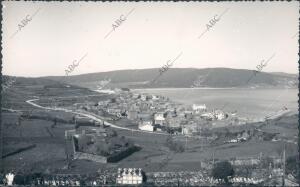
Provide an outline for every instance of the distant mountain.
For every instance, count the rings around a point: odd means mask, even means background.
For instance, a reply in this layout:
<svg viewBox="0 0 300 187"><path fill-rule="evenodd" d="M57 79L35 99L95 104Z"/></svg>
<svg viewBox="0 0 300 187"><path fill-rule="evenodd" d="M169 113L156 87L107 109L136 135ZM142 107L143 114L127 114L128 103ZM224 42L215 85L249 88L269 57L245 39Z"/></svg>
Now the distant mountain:
<svg viewBox="0 0 300 187"><path fill-rule="evenodd" d="M294 74L257 72L256 75L253 70L222 68L207 68L203 69L187 68L171 68L159 75L159 69L155 69L124 70L86 74L64 77L55 76L53 77L42 77L57 81L62 81L70 84L93 89L102 88L114 88L118 87L137 88L182 88L201 87L222 88L237 87L270 88L298 87L298 75Z"/></svg>
<svg viewBox="0 0 300 187"><path fill-rule="evenodd" d="M279 72L271 72L271 74L284 76L297 77L299 76L296 74L287 73Z"/></svg>

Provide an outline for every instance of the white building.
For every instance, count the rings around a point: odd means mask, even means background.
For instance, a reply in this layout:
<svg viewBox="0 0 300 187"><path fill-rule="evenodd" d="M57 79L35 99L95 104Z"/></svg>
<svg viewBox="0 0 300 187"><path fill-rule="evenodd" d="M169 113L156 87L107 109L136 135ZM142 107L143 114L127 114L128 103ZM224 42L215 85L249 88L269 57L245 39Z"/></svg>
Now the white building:
<svg viewBox="0 0 300 187"><path fill-rule="evenodd" d="M226 118L226 117L225 113L220 110L216 110L212 112L209 112L201 114L201 118L202 117L214 120L221 120Z"/></svg>
<svg viewBox="0 0 300 187"><path fill-rule="evenodd" d="M211 113L209 112L207 113L201 114L201 118L202 117L210 119L213 119L214 117L215 116Z"/></svg>
<svg viewBox="0 0 300 187"><path fill-rule="evenodd" d="M148 124L139 124L139 128L140 130L149 131L153 132L154 131L154 127L152 125Z"/></svg>
<svg viewBox="0 0 300 187"><path fill-rule="evenodd" d="M165 120L164 115L162 112L159 112L155 114L154 117L155 120Z"/></svg>
<svg viewBox="0 0 300 187"><path fill-rule="evenodd" d="M160 112L158 114L157 112L154 116L154 122L155 124L164 125L165 121L164 113Z"/></svg>
<svg viewBox="0 0 300 187"><path fill-rule="evenodd" d="M5 175L6 180L7 184L7 186L12 186L13 184L14 179L15 175L13 173L9 173Z"/></svg>
<svg viewBox="0 0 300 187"><path fill-rule="evenodd" d="M132 96L133 99L137 99L140 95L136 93L135 92Z"/></svg>
<svg viewBox="0 0 300 187"><path fill-rule="evenodd" d="M111 102L108 100L105 101L100 101L99 100L98 105L103 106L109 105L107 104Z"/></svg>
<svg viewBox="0 0 300 187"><path fill-rule="evenodd" d="M159 100L159 96L153 95L152 96L152 100Z"/></svg>
<svg viewBox="0 0 300 187"><path fill-rule="evenodd" d="M141 98L139 98L143 101L146 101L147 100L147 96L142 94L141 93Z"/></svg>
<svg viewBox="0 0 300 187"><path fill-rule="evenodd" d="M143 178L141 168L138 169L134 168L123 168L125 169L118 168L118 175L116 180L117 184L127 184L131 185L136 184L142 184L143 180Z"/></svg>
<svg viewBox="0 0 300 187"><path fill-rule="evenodd" d="M225 116L224 112L220 111L221 110L216 110L214 113L214 115L217 120L221 120L225 118Z"/></svg>
<svg viewBox="0 0 300 187"><path fill-rule="evenodd" d="M192 130L190 128L184 127L182 129L182 134L185 135L191 135L192 134Z"/></svg>
<svg viewBox="0 0 300 187"><path fill-rule="evenodd" d="M206 105L205 104L201 105L193 104L192 107L193 111L196 111L194 112L199 113L201 111L206 111Z"/></svg>

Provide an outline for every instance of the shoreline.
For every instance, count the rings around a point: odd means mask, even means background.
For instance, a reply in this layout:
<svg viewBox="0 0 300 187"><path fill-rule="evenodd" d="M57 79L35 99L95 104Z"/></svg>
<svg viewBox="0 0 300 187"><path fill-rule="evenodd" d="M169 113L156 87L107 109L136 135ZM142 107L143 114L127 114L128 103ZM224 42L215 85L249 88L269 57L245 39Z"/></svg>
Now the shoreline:
<svg viewBox="0 0 300 187"><path fill-rule="evenodd" d="M296 90L296 88L289 88L283 89L279 88L275 89L276 88L271 89L267 88L263 89L240 88L214 88L204 87L202 88L155 88L137 89L133 89L129 90L133 93L146 94L151 94L156 95L158 94L156 93L149 93L152 91L175 91L179 89L180 90L284 90L288 89L292 90ZM276 116L280 117L281 116L285 114L286 113L296 112L294 109L290 108L287 110L290 112L284 111L282 111L282 109L275 110L271 112L264 116L254 116L256 117L245 115L238 114L236 117L242 120L246 121L246 123L251 123L264 122L268 120L266 119L274 118ZM169 96L164 96L167 98L172 102L177 105L180 105L185 107L189 107L192 105L180 102L170 98ZM221 109L223 112L228 114L228 111L226 110ZM161 93L157 95L163 95L165 95ZM212 110L217 108L211 108L211 110ZM284 114L279 114L283 112Z"/></svg>
<svg viewBox="0 0 300 187"><path fill-rule="evenodd" d="M299 88L260 88L242 87L225 87L227 88L221 87L216 87L218 88L210 87L206 87L190 88L186 88L182 87L184 88L139 88L129 89L133 91L151 90L176 90L178 89L183 90L187 89L188 90L192 89L193 90L284 90L288 89L295 90Z"/></svg>

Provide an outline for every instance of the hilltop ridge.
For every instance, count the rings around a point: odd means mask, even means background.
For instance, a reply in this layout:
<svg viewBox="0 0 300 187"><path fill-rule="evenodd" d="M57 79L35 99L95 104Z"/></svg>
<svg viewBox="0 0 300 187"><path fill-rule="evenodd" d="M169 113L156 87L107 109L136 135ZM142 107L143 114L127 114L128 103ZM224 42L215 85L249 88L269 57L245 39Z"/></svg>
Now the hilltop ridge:
<svg viewBox="0 0 300 187"><path fill-rule="evenodd" d="M253 70L222 68L207 68L203 69L189 68L170 68L159 77L159 68L155 68L153 69L123 70L84 74L65 77L61 76L56 76L42 77L44 78L64 82L75 85L93 89L97 88L102 81L109 81L106 85L107 88L125 87L132 88L189 88L200 87L223 88L237 87L238 88L246 87L259 88L285 88L287 87L296 88L298 84L298 75L294 74L281 73L275 72L277 73L258 72L255 76ZM152 81L157 77L156 81Z"/></svg>

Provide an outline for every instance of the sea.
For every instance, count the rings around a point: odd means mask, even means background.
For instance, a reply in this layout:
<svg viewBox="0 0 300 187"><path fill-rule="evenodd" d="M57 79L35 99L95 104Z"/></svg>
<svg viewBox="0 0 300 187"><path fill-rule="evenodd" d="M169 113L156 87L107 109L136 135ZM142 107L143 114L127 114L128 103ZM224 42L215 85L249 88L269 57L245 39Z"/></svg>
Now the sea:
<svg viewBox="0 0 300 187"><path fill-rule="evenodd" d="M136 89L132 91L138 93L144 93L165 96L178 103L182 104L186 106L190 106L194 104L205 104L208 110L209 111L216 109L220 109L226 112L236 112L237 116L248 119L254 120L258 120L262 119L267 116L273 115L277 113L283 109L287 109L293 111L298 111L298 89L264 89L242 88L158 88L154 89Z"/></svg>

